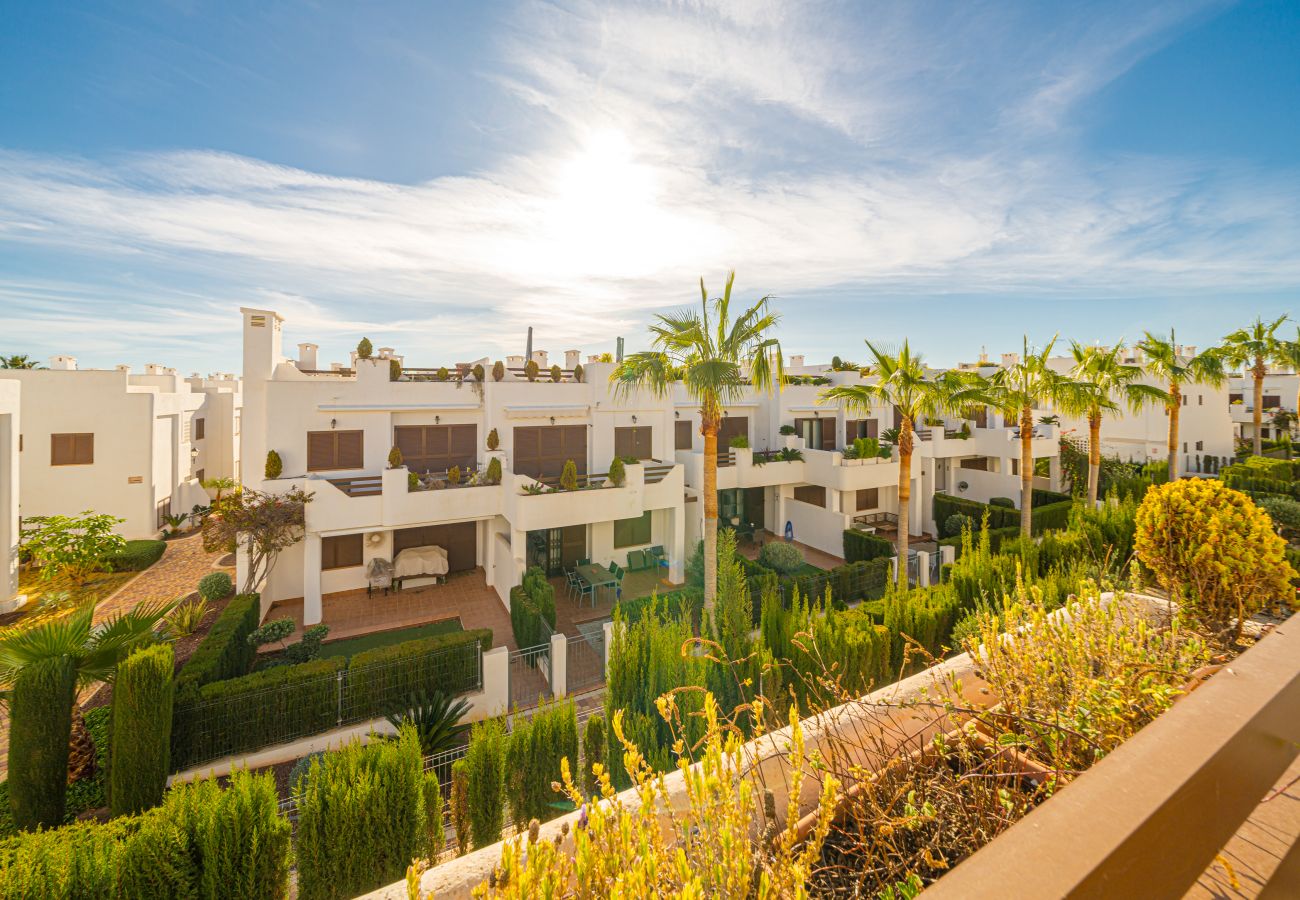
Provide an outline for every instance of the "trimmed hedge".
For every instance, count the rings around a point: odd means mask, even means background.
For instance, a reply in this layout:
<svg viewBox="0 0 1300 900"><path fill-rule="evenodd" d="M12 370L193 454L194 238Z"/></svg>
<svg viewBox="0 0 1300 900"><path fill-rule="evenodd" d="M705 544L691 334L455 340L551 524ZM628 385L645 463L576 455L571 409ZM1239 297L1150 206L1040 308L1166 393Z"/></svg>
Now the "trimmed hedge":
<svg viewBox="0 0 1300 900"><path fill-rule="evenodd" d="M895 549L892 543L885 539L873 534L858 530L850 529L843 532L843 545L844 557L848 563L867 561L882 557L892 557L895 553Z"/></svg>
<svg viewBox="0 0 1300 900"><path fill-rule="evenodd" d="M112 816L137 814L162 802L169 768L173 712L174 679L173 646L165 643L144 648L128 657L118 666L113 693L109 785L109 799Z"/></svg>
<svg viewBox="0 0 1300 900"><path fill-rule="evenodd" d="M233 589L233 583L230 575L224 572L213 572L202 577L198 583L197 590L200 598L208 602L213 602L225 598Z"/></svg>
<svg viewBox="0 0 1300 900"><path fill-rule="evenodd" d="M578 749L579 739L575 705L572 700L558 700L546 703L528 717L516 717L513 727L506 740L505 761L505 792L513 823L527 823L534 818L543 823L561 814L564 810L553 805L564 797L551 786L562 782L561 759L568 759L572 773L581 782L578 770Z"/></svg>
<svg viewBox="0 0 1300 900"><path fill-rule="evenodd" d="M623 620L629 624L639 621L651 606L652 602L656 602L660 615L675 619L681 618L684 613L690 613L692 623L699 623L703 607L703 592L701 588L686 587L678 590L662 594L654 594L630 600L622 600L618 602L617 607ZM758 567L764 574L771 575L771 571Z"/></svg>
<svg viewBox="0 0 1300 900"><path fill-rule="evenodd" d="M344 693L344 719L358 720L386 715L407 702L412 694L433 689L455 695L479 687L481 653L491 649L494 635L490 629L475 629L423 638L359 653L352 657L348 665Z"/></svg>
<svg viewBox="0 0 1300 900"><path fill-rule="evenodd" d="M177 696L173 717L172 766L179 770L227 755L253 751L274 744L335 728L338 724L339 672L345 667L342 658L331 658L295 665L275 666L238 678L212 682L183 697Z"/></svg>
<svg viewBox="0 0 1300 900"><path fill-rule="evenodd" d="M76 663L70 656L58 656L21 667L15 676L8 701L10 728L8 755L8 781L10 805L15 826L21 829L56 826L62 822L65 809L71 714L77 679Z"/></svg>
<svg viewBox="0 0 1300 900"><path fill-rule="evenodd" d="M238 595L225 607L200 645L182 668L177 678L178 695L190 692L212 682L239 677L248 673L256 656L256 649L248 643L247 638L258 626L260 619L260 596L255 593Z"/></svg>
<svg viewBox="0 0 1300 900"><path fill-rule="evenodd" d="M932 507L934 522L945 522L954 514L963 514L971 517L979 525L983 523L985 514L988 514L988 527L994 529L1020 525L1020 510L988 505L984 503L940 492L936 492L933 498Z"/></svg>
<svg viewBox="0 0 1300 900"><path fill-rule="evenodd" d="M504 822L505 752L508 737L501 719L488 719L473 725L467 751L462 761L467 780L467 812L473 849L482 849L500 840Z"/></svg>
<svg viewBox="0 0 1300 900"><path fill-rule="evenodd" d="M121 549L105 558L105 562L115 572L141 571L150 567L160 559L166 548L166 543L161 540L129 540Z"/></svg>
<svg viewBox="0 0 1300 900"><path fill-rule="evenodd" d="M545 632L540 623L545 620L553 634L556 622L554 588L540 568L534 567L527 570L520 585L510 588L510 612L513 632L517 646L522 649L538 646L546 641Z"/></svg>

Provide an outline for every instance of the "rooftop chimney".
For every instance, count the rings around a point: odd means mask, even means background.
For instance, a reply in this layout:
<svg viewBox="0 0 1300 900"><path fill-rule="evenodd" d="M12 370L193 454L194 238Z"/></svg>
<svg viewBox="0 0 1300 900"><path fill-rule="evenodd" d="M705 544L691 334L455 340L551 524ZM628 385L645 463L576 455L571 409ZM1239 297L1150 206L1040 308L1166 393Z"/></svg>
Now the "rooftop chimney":
<svg viewBox="0 0 1300 900"><path fill-rule="evenodd" d="M115 370L120 373L129 375L131 371L131 367L126 364L120 364L115 366Z"/></svg>
<svg viewBox="0 0 1300 900"><path fill-rule="evenodd" d="M315 370L317 367L317 357L318 345L308 342L302 342L297 345L298 349L298 363L297 367L301 370Z"/></svg>
<svg viewBox="0 0 1300 900"><path fill-rule="evenodd" d="M54 370L66 370L68 371L77 370L77 359L69 355L56 355L51 358L51 363L50 368Z"/></svg>
<svg viewBox="0 0 1300 900"><path fill-rule="evenodd" d="M805 363L805 355L791 355L789 361L790 368L802 368Z"/></svg>
<svg viewBox="0 0 1300 900"><path fill-rule="evenodd" d="M580 362L580 351L576 350L565 351L565 368L568 370L573 370Z"/></svg>
<svg viewBox="0 0 1300 900"><path fill-rule="evenodd" d="M145 369L147 375L160 375L165 374L165 367L160 364L152 363L146 364Z"/></svg>
<svg viewBox="0 0 1300 900"><path fill-rule="evenodd" d="M622 363L624 358L624 338L620 336L617 338L615 360L618 363Z"/></svg>
<svg viewBox="0 0 1300 900"><path fill-rule="evenodd" d="M539 368L544 370L549 368L548 355L547 351L543 350L537 350L532 352L530 358L538 364Z"/></svg>
<svg viewBox="0 0 1300 900"><path fill-rule="evenodd" d="M1017 365L1020 359L1019 354L1015 353L1003 353L1001 356L1001 365L1008 368Z"/></svg>
<svg viewBox="0 0 1300 900"><path fill-rule="evenodd" d="M529 325L527 332L525 359L533 359L533 328Z"/></svg>
<svg viewBox="0 0 1300 900"><path fill-rule="evenodd" d="M378 351L379 359L388 359L393 358L394 348L388 347L381 347Z"/></svg>

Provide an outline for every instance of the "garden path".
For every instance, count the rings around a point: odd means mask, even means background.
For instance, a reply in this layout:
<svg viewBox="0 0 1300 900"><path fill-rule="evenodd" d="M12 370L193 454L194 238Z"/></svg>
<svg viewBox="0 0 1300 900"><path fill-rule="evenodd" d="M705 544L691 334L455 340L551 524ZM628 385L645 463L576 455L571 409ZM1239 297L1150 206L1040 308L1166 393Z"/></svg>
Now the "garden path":
<svg viewBox="0 0 1300 900"><path fill-rule="evenodd" d="M94 618L96 625L112 614L129 610L143 602L162 599L167 600L184 597L196 591L198 580L213 571L224 571L234 577L234 569L214 565L224 554L206 552L203 548L201 535L195 534L169 542L163 555L159 561L136 577L98 605ZM0 780L7 774L9 723L6 709L0 708ZM85 704L103 685L96 684L83 689L78 698L79 703Z"/></svg>

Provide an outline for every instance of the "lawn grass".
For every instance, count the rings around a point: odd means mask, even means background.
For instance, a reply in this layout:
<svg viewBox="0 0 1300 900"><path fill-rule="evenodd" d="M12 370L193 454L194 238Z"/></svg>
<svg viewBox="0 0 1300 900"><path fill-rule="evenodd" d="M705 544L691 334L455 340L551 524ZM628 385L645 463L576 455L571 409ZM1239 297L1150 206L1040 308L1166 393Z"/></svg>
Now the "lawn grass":
<svg viewBox="0 0 1300 900"><path fill-rule="evenodd" d="M459 632L463 630L460 619L452 618L418 626L374 633L325 643L321 648L320 658L341 657L350 658L359 653L381 647L388 646L418 639Z"/></svg>
<svg viewBox="0 0 1300 900"><path fill-rule="evenodd" d="M814 576L824 574L824 570L805 561L796 571L791 574L795 577L802 576Z"/></svg>
<svg viewBox="0 0 1300 900"><path fill-rule="evenodd" d="M140 573L132 571L92 574L82 586L62 574L48 579L41 578L39 572L25 569L20 575L18 593L28 595L28 601L18 612L22 614L11 624L26 626L49 619L64 616L91 599L97 602L104 600ZM61 592L67 592L70 596L67 602L54 607L41 608L41 600Z"/></svg>

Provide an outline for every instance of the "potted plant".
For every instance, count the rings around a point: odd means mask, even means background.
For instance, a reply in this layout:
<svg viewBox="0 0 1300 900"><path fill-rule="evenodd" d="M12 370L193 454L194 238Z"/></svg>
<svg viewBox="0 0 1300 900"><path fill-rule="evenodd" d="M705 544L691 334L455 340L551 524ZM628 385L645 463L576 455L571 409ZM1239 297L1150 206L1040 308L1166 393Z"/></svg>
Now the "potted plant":
<svg viewBox="0 0 1300 900"><path fill-rule="evenodd" d="M779 433L784 436L788 436L796 434L796 430L794 426L790 424L785 424L780 426Z"/></svg>
<svg viewBox="0 0 1300 900"><path fill-rule="evenodd" d="M502 479L502 465L499 457L492 457L488 462L484 479L485 483L491 485L499 484Z"/></svg>
<svg viewBox="0 0 1300 900"><path fill-rule="evenodd" d="M267 454L264 473L266 479L270 480L280 478L282 473L282 459L276 450L270 450Z"/></svg>
<svg viewBox="0 0 1300 900"><path fill-rule="evenodd" d="M486 446L489 451L496 451L499 447L499 436L496 428L492 428L489 432L486 441Z"/></svg>
<svg viewBox="0 0 1300 900"><path fill-rule="evenodd" d="M559 383L562 379L562 370L558 364L553 364L550 369L550 375L552 383Z"/></svg>
<svg viewBox="0 0 1300 900"><path fill-rule="evenodd" d="M534 360L528 360L525 366L525 376L529 382L535 382L539 374L539 364Z"/></svg>
<svg viewBox="0 0 1300 900"><path fill-rule="evenodd" d="M581 364L576 364L573 373L573 380L579 383L583 382L584 370Z"/></svg>
<svg viewBox="0 0 1300 900"><path fill-rule="evenodd" d="M449 378L449 370L445 367L439 367L436 373L436 380L440 382L446 382Z"/></svg>
<svg viewBox="0 0 1300 900"><path fill-rule="evenodd" d="M402 370L401 363L396 359L390 359L389 364L389 373L390 381L399 381L402 374Z"/></svg>
<svg viewBox="0 0 1300 900"><path fill-rule="evenodd" d="M388 464L390 469L395 469L403 465L403 457L401 451L397 446L393 446L388 455Z"/></svg>
<svg viewBox="0 0 1300 900"><path fill-rule="evenodd" d="M472 375L477 383L482 384L485 379L485 370L483 364L476 364L472 370Z"/></svg>
<svg viewBox="0 0 1300 900"><path fill-rule="evenodd" d="M373 354L373 346L369 338L363 337L358 344L356 350L356 354L359 359L369 360Z"/></svg>
<svg viewBox="0 0 1300 900"><path fill-rule="evenodd" d="M447 477L448 483L451 485L458 485L461 478L461 471L459 466L453 466L448 470Z"/></svg>
<svg viewBox="0 0 1300 900"><path fill-rule="evenodd" d="M560 478L559 484L561 489L565 491L574 491L578 489L576 464L570 459L565 462Z"/></svg>
<svg viewBox="0 0 1300 900"><path fill-rule="evenodd" d="M623 487L626 480L626 473L624 463L622 458L615 456L610 465L608 473L609 481L616 487Z"/></svg>
<svg viewBox="0 0 1300 900"><path fill-rule="evenodd" d="M503 380L505 375L505 370L504 363L499 360L494 363L492 369L492 377L495 382L499 382Z"/></svg>

